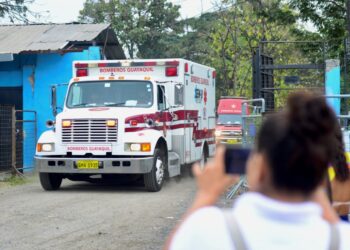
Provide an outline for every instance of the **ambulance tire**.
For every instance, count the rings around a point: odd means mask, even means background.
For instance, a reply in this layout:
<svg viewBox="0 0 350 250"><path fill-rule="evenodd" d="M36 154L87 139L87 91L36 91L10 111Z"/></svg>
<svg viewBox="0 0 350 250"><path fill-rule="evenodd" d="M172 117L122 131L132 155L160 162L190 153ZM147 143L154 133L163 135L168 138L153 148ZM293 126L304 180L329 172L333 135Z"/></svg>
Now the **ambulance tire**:
<svg viewBox="0 0 350 250"><path fill-rule="evenodd" d="M48 191L57 190L60 188L62 182L62 178L61 175L52 173L39 173L40 182L43 189Z"/></svg>
<svg viewBox="0 0 350 250"><path fill-rule="evenodd" d="M165 152L161 148L157 148L154 153L154 157L153 164L151 172L144 174L144 184L147 191L152 192L156 192L160 191L164 182L166 170L166 157Z"/></svg>

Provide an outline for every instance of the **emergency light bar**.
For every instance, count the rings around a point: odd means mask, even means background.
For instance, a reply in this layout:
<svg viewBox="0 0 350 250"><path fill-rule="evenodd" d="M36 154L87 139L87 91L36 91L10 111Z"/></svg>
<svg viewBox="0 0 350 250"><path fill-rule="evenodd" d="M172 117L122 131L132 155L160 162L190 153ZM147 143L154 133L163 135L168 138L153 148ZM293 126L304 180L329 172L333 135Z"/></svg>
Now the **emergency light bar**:
<svg viewBox="0 0 350 250"><path fill-rule="evenodd" d="M103 67L132 67L151 66L178 66L180 62L176 61L171 61L161 62L151 61L149 62L127 62L101 63L76 63L75 66L76 69L88 68Z"/></svg>
<svg viewBox="0 0 350 250"><path fill-rule="evenodd" d="M178 76L177 66L179 65L179 61L162 61L158 62L154 61L140 62L135 62L131 61L131 62L126 61L124 62L117 62L95 63L75 63L76 73L76 77L81 77L88 76L88 69L91 68L117 67L135 67L156 66L167 66L165 74L168 77Z"/></svg>

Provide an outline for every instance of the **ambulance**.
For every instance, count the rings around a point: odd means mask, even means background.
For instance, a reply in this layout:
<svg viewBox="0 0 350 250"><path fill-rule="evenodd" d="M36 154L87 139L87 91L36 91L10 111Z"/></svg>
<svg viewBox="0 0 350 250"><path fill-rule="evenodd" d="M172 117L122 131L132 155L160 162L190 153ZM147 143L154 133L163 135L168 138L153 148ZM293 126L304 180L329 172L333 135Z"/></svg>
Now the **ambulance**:
<svg viewBox="0 0 350 250"><path fill-rule="evenodd" d="M41 184L44 190L58 190L64 178L72 180L90 180L96 178L128 176L132 175L143 182L146 190L153 192L160 191L166 178L181 175L181 167L186 167L199 160L202 164L215 152L215 83L216 73L213 68L182 59L150 59L148 60L121 60L79 61L73 62L73 77L69 83L62 112L55 117L55 121L48 121L47 124L50 129L42 134L38 140L35 158Z"/></svg>
<svg viewBox="0 0 350 250"><path fill-rule="evenodd" d="M215 135L217 144L242 144L242 102L246 100L244 97L221 97L218 102L217 118Z"/></svg>

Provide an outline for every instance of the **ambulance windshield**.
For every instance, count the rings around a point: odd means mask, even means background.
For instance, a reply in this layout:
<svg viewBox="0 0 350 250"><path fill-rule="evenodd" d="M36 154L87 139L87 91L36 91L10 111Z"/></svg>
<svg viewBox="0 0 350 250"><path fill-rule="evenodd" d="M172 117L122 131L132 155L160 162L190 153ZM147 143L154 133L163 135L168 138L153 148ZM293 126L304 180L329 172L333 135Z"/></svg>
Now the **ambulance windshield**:
<svg viewBox="0 0 350 250"><path fill-rule="evenodd" d="M78 82L74 83L70 86L66 104L67 108L99 107L147 107L151 107L153 103L153 90L151 82L145 81L102 81L94 82Z"/></svg>
<svg viewBox="0 0 350 250"><path fill-rule="evenodd" d="M218 126L219 125L240 126L242 124L242 120L241 115L235 114L219 114L217 121Z"/></svg>

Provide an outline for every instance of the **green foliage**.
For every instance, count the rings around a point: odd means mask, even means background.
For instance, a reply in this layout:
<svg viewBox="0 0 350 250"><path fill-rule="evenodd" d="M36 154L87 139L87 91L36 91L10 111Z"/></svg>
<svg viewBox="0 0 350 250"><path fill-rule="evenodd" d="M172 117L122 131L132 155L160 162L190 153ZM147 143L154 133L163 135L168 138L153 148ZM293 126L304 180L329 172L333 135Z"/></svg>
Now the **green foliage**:
<svg viewBox="0 0 350 250"><path fill-rule="evenodd" d="M8 18L10 22L14 23L15 22L19 21L20 22L28 23L28 13L31 14L32 12L28 9L28 5L33 3L35 1L33 0L0 0L0 18Z"/></svg>
<svg viewBox="0 0 350 250"><path fill-rule="evenodd" d="M293 31L298 39L303 40L311 40L326 41L326 56L329 58L337 58L344 53L343 50L343 42L346 36L346 7L345 0L334 0L330 1L318 0L289 0L289 6L295 10L298 14L298 20L302 23L309 23L314 27L314 31L307 30L302 27ZM304 52L308 54L309 46L304 47ZM320 55L310 54L310 57L316 56L320 57Z"/></svg>
<svg viewBox="0 0 350 250"><path fill-rule="evenodd" d="M218 16L215 30L211 36L213 40L211 47L214 53L212 57L212 65L218 70L217 87L218 95L228 95L252 97L252 55L258 46L261 40L287 40L291 38L291 31L294 27L295 19L294 13L284 4L277 0L275 1L267 1L263 3L255 1L250 2L248 1L223 9ZM273 57L287 59L281 55L286 55L296 58L296 53L292 53L285 48L276 48L268 52L275 55ZM282 15L287 18L281 20Z"/></svg>
<svg viewBox="0 0 350 250"><path fill-rule="evenodd" d="M114 0L107 1L103 0L87 0L84 4L84 8L80 12L79 20L83 22L96 23L101 23L106 22L111 23L121 43L127 50L131 58L137 57L146 58L158 58L167 56L169 50L171 50L168 45L172 44L177 42L177 35L183 30L176 20L179 16L179 6L174 5L164 0L146 0L142 1L136 0L130 0L126 1Z"/></svg>
<svg viewBox="0 0 350 250"><path fill-rule="evenodd" d="M346 17L345 0L250 0L246 1L226 0L217 1L216 11L204 14L200 16L179 21L179 7L165 0L147 0L143 1L135 0L126 1L116 0L86 0L84 8L80 13L80 21L93 23L106 22L111 23L120 41L127 50L131 58L137 57L146 58L166 58L177 57L184 58L214 67L217 71L217 96L224 95L230 95L252 97L252 55L262 40L275 40L296 41L300 40L315 41L330 40L325 43L270 45L263 48L265 53L273 57L275 64L320 63L324 61L323 48L327 51L326 58L337 58L342 55L344 49L342 43L346 33ZM280 71L274 70L275 88L295 90L306 87L321 87L323 82L322 72L299 70ZM302 80L299 84L288 86L284 81L284 76L300 76ZM276 91L276 106L284 106L283 100L289 91ZM315 30L310 32L310 24Z"/></svg>
<svg viewBox="0 0 350 250"><path fill-rule="evenodd" d="M11 176L7 178L2 181L0 181L0 187L3 186L13 186L22 185L28 183L30 181L28 177L16 175L11 175Z"/></svg>
<svg viewBox="0 0 350 250"><path fill-rule="evenodd" d="M344 38L346 30L346 15L345 0L333 0L329 1L321 0L289 0L290 7L298 11L298 18L305 22L311 22L317 29L320 34L324 37L328 39L335 39Z"/></svg>

